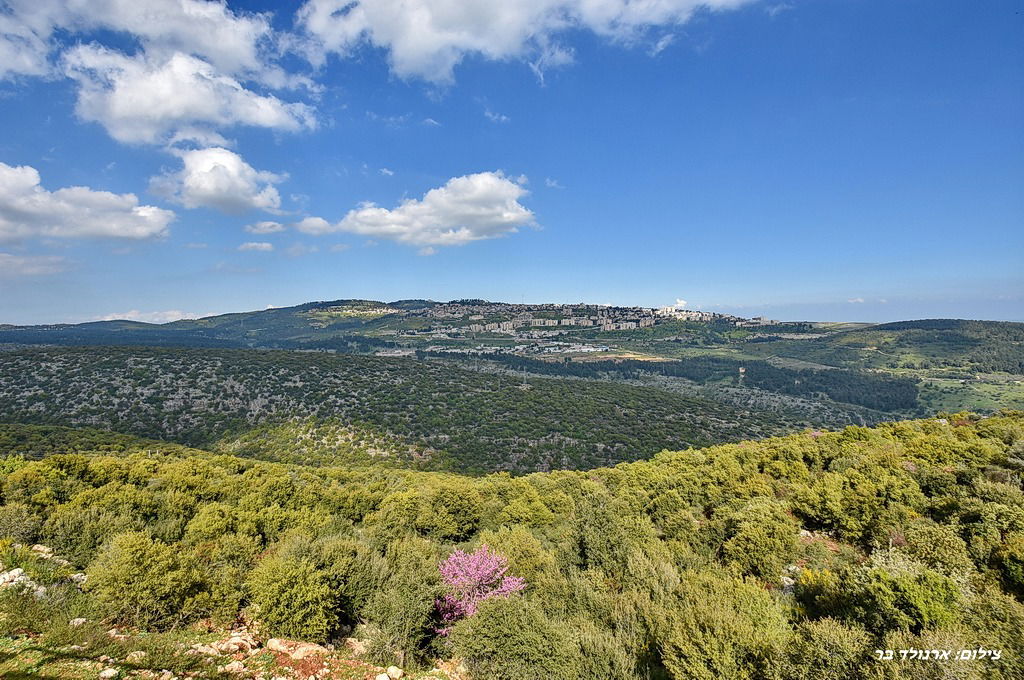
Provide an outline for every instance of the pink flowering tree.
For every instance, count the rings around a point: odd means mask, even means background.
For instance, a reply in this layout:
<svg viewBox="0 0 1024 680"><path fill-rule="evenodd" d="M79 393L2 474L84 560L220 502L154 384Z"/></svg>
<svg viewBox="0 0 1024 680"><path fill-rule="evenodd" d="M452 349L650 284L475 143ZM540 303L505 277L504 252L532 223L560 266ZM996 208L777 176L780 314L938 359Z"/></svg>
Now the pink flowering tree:
<svg viewBox="0 0 1024 680"><path fill-rule="evenodd" d="M476 613L479 603L493 597L506 597L522 591L526 584L523 578L507 575L508 562L505 557L490 551L487 545L482 545L472 553L456 550L438 566L448 592L435 602L442 624L435 632L446 637L455 623Z"/></svg>

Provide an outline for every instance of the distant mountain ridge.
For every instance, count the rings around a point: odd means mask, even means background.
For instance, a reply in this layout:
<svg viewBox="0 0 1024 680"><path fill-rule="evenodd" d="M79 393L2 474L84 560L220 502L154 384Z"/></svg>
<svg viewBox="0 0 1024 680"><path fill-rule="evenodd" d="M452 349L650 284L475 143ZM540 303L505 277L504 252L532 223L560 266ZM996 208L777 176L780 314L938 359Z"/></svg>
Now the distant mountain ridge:
<svg viewBox="0 0 1024 680"><path fill-rule="evenodd" d="M381 330L388 325L387 314L404 315L446 305L505 308L511 310L564 308L568 310L585 307L625 310L654 309L639 307L609 307L571 303L514 304L476 299L461 299L444 302L425 299L402 299L389 302L365 299L337 299L308 302L291 306L221 314L162 323L151 323L127 319L32 325L0 324L0 343L43 344L124 344L237 347L265 346L303 348L313 342L355 333L362 336L364 329ZM957 319L925 319L861 325L855 330L959 330L978 324L995 327L1024 327L1023 323L961 320ZM329 323L316 323L316 312L339 312ZM798 322L775 322L781 325L792 325ZM360 314L361 309L372 313Z"/></svg>
<svg viewBox="0 0 1024 680"><path fill-rule="evenodd" d="M805 422L818 422L820 407L830 413L824 422L837 425L851 417L873 423L883 414L901 417L967 409L982 412L1024 407L1024 323L941 319L913 320L880 324L783 322L757 317L750 319L677 308L616 307L587 304L517 304L466 298L444 302L421 299L394 300L339 299L153 324L128 319L28 326L0 325L0 350L37 345L276 350L421 358L484 371L651 384L743 408L776 403L778 397L804 413Z"/></svg>

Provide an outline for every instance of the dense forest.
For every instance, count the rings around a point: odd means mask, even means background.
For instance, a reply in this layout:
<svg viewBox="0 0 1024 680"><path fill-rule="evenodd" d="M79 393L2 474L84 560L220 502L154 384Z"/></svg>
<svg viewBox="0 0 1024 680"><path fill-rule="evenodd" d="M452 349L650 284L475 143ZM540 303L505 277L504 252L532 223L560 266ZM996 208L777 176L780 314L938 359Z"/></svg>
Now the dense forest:
<svg viewBox="0 0 1024 680"><path fill-rule="evenodd" d="M0 353L0 421L93 427L278 460L309 462L322 452L335 464L349 452L357 458L361 447L339 449L331 442L371 439L379 443L377 460L396 451L416 467L434 467L474 473L504 470L518 473L559 468L581 469L650 457L659 451L781 433L803 426L771 412L750 410L664 390L611 383L534 378L524 386L520 379L459 369L446 364L410 359L279 351L130 348L31 348ZM284 436L279 428L304 428L309 422L322 423L323 429L303 436Z"/></svg>
<svg viewBox="0 0 1024 680"><path fill-rule="evenodd" d="M153 667L210 678L230 662L236 677L271 677L272 653L208 658L188 649L192 637L246 623L265 650L282 648L271 636L322 644L323 659L402 668L415 677L605 679L1005 679L1024 677L1024 412L1006 412L989 418L957 413L944 417L683 450L609 468L470 478L445 473L381 468L308 467L257 461L90 431L11 425L0 432L0 563L23 570L19 587L0 588L0 632L14 649L42 655L36 670L93 659L129 676ZM0 663L12 678L16 654Z"/></svg>
<svg viewBox="0 0 1024 680"><path fill-rule="evenodd" d="M511 354L483 353L473 357L499 363L513 370L522 370L537 374L593 378L612 377L631 378L646 374L680 377L702 383L725 381L789 395L811 397L823 395L830 399L883 411L909 411L917 408L917 380L876 373L866 373L835 369L817 370L782 368L760 360L747 361L713 356L696 357L678 360L646 361L625 359L598 361L545 361ZM450 357L443 352L420 351L419 356Z"/></svg>
<svg viewBox="0 0 1024 680"><path fill-rule="evenodd" d="M583 378L661 387L682 395L715 401L759 425L737 436L758 436L808 427L840 427L848 423L869 424L895 418L920 417L944 410L986 413L1024 407L1024 327L1023 323L936 319L877 324L797 322L753 325L731 317L714 317L704 321L673 319L643 309L504 304L471 299L441 303L424 300L381 301L344 299L154 324L125 320L31 326L0 325L0 352L30 346L287 350L355 355L412 353L458 366L473 368L486 358L485 370L524 371L553 378ZM520 471L605 464L637 457L631 454L596 456L529 437L526 459L495 467L480 463L481 450L471 443L458 443L455 469ZM574 314L648 315L653 325L616 329L598 325L575 325ZM135 430L153 436L170 436L166 429ZM481 330L507 321L515 330ZM439 449L438 442L418 442L408 445ZM722 441L712 427L709 438L699 443ZM677 439L663 442L668 448L685 443ZM768 422L784 424L782 428L760 427ZM300 459L311 460L312 452L303 452ZM97 425L117 427L121 425L96 421ZM307 408L293 415L305 419ZM381 423L361 423L379 429Z"/></svg>

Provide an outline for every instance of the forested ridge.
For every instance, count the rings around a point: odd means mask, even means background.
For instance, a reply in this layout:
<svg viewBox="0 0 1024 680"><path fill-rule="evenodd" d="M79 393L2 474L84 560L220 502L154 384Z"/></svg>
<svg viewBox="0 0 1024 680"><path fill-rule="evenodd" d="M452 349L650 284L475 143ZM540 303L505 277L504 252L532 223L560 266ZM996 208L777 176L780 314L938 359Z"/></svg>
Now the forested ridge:
<svg viewBox="0 0 1024 680"><path fill-rule="evenodd" d="M618 384L533 378L524 385L520 379L465 370L437 362L349 355L279 351L100 347L96 348L31 348L0 353L0 421L94 427L182 443L308 463L319 450L329 449L325 462L341 463L344 455L356 459L366 447L347 447L340 455L336 446L318 444L315 437L371 440L378 451L419 467L432 466L467 472L506 470L517 473L558 468L588 468L648 457L662 450L782 433L797 426L773 413L749 410L657 389ZM307 423L319 421L324 429L307 437L281 437L275 428L292 428L297 435ZM294 445L296 458L285 457Z"/></svg>
<svg viewBox="0 0 1024 680"><path fill-rule="evenodd" d="M815 397L823 394L835 401L848 403L882 411L908 411L917 408L917 380L885 374L857 372L837 369L812 370L777 367L763 360L743 360L711 356L659 361L621 359L598 361L547 361L509 354L481 353L476 358L498 363L511 369L546 375L597 378L607 377L632 378L646 374L686 378L701 383L726 381L768 391L797 396ZM421 356L445 357L443 352L419 352Z"/></svg>
<svg viewBox="0 0 1024 680"><path fill-rule="evenodd" d="M182 634L197 625L230 626L241 618L270 635L326 644L343 638L358 659L442 678L457 660L468 678L544 678L1012 679L1024 674L1024 489L1024 412L1006 412L989 418L963 414L684 450L610 468L474 478L404 469L308 467L249 460L88 431L9 425L0 434L7 455L0 466L0 563L20 566L36 589L0 588L0 630L14 642L29 634L36 648L78 646L79 657L111 650L102 631L113 624L125 632L117 653ZM160 661L200 676L214 671L170 644ZM900 649L953 650L953 661L900 658ZM40 449L50 436L58 453L31 461L15 452ZM12 544L44 544L66 567ZM958 652L982 648L990 653L957 661ZM892 660L880 660L874 650L898 650ZM84 586L68 577L79 570Z"/></svg>
<svg viewBox="0 0 1024 680"><path fill-rule="evenodd" d="M651 314L654 310L546 305L516 305L471 299L440 303L418 299L392 302L343 299L154 324L126 320L31 326L0 325L0 353L27 346L70 347L161 347L168 351L282 350L362 356L410 354L446 363L452 370L481 368L490 373L516 371L554 379L581 378L667 388L677 394L716 402L724 411L738 411L741 422L754 424L744 431L722 431L706 422L701 429L710 436L703 440L646 438L647 425L627 434L648 454L660 450L655 439L668 448L786 432L805 427L833 427L928 415L941 410L987 413L1024 407L1024 323L932 318L881 324L792 322L750 324L727 316L697 321L650 315L651 326L619 328L593 320L603 314L625 316ZM397 446L422 467L425 459L412 449L433 450L435 455L457 449L450 469L484 471L591 467L641 457L613 442L611 455L595 454L596 447L574 436L558 441L533 435L542 430L555 435L550 427L533 427L525 441L501 441L506 460L491 466L475 442L461 441L446 447L416 439L416 433L391 431L380 423L355 423L372 436L393 434L412 439ZM313 436L293 460L311 462L316 455L340 463L359 456L312 445ZM131 432L179 437L162 427ZM232 435L246 435L238 419L229 426ZM315 408L301 407L293 416L306 419ZM353 425L349 411L339 414L342 425ZM258 448L250 437L245 448L253 453ZM576 325L580 314L588 316L587 325ZM95 421L97 425L115 427L120 424ZM283 459L279 449L270 456ZM508 404L511 394L498 399Z"/></svg>

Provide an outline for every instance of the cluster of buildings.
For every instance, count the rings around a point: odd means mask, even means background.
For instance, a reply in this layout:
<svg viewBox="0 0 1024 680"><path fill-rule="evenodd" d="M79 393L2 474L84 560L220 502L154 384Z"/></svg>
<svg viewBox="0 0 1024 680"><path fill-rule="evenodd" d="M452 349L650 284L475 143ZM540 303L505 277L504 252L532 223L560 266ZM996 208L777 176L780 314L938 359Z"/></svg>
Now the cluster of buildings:
<svg viewBox="0 0 1024 680"><path fill-rule="evenodd" d="M582 304L539 304L535 305L492 303L480 301L460 301L435 306L415 313L436 319L471 321L466 325L445 327L445 331L475 334L486 333L547 337L564 334L560 330L568 328L595 328L603 331L628 330L654 326L660 320L654 309L641 307L618 307ZM436 326L431 330L442 330Z"/></svg>
<svg viewBox="0 0 1024 680"><path fill-rule="evenodd" d="M684 309L677 305L658 308L636 307L621 307L587 304L517 304L489 302L482 300L461 300L398 312L400 316L431 319L428 327L385 332L408 337L464 338L482 334L506 335L524 339L547 339L566 335L574 329L591 329L603 331L626 331L647 328L670 321L685 321L709 323L728 322L743 327L776 326L780 321L759 317L745 319L720 313Z"/></svg>
<svg viewBox="0 0 1024 680"><path fill-rule="evenodd" d="M449 354L476 355L499 354L534 355L557 354L574 354L604 352L610 351L610 347L606 345L578 342L556 342L550 342L505 346L456 347L441 345L428 346L425 351ZM378 356L408 356L396 354L386 354L382 351L377 353Z"/></svg>
<svg viewBox="0 0 1024 680"><path fill-rule="evenodd" d="M750 319L736 319L734 324L738 327L751 327L772 326L784 323L778 320L770 319L762 316L758 316Z"/></svg>
<svg viewBox="0 0 1024 680"><path fill-rule="evenodd" d="M677 320L704 322L710 322L722 320L731 320L737 318L732 316L711 312L681 309L677 306L666 306L658 309L656 313L659 317Z"/></svg>
<svg viewBox="0 0 1024 680"><path fill-rule="evenodd" d="M639 316L631 318L625 318L610 316L599 316L595 317L570 317L558 319L548 318L517 318L512 320L487 323L472 323L461 328L470 333L482 333L515 334L521 329L527 328L532 329L564 328L569 327L585 327L598 328L603 331L636 329L653 326L657 319L653 316ZM545 334L542 330L542 335L553 335L550 331Z"/></svg>

